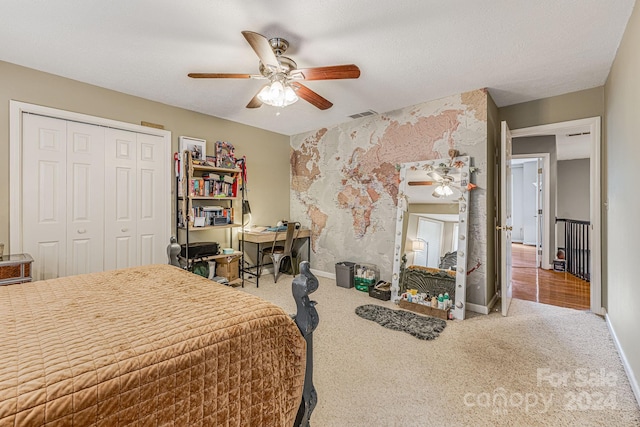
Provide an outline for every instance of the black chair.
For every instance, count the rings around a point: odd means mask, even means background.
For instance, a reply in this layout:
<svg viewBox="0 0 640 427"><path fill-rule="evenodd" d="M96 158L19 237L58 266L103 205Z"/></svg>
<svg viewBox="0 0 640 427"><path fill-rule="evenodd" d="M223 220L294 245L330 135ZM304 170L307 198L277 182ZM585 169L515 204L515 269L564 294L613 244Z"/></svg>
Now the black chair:
<svg viewBox="0 0 640 427"><path fill-rule="evenodd" d="M281 264L283 260L288 257L292 263L294 262L292 252L293 245L297 237L298 231L301 226L299 222L288 222L285 234L284 245L278 245L277 242L282 239L282 232L276 232L272 246L261 250L261 265L263 262L265 256L269 256L273 262L274 274L274 283L276 283L280 273ZM261 271L257 273L261 276Z"/></svg>

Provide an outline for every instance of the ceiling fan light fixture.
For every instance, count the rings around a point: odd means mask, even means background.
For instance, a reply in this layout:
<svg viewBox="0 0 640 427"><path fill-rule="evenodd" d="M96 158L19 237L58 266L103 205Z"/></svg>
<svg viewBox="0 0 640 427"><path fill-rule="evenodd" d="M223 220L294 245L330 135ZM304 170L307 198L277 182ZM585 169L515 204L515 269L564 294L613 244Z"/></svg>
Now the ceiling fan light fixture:
<svg viewBox="0 0 640 427"><path fill-rule="evenodd" d="M278 107L285 107L298 101L298 97L293 89L285 80L276 79L261 89L257 96L259 100L265 104Z"/></svg>
<svg viewBox="0 0 640 427"><path fill-rule="evenodd" d="M447 197L453 195L453 191L450 187L448 182L443 182L442 184L437 187L434 191L432 195L437 198L443 197Z"/></svg>

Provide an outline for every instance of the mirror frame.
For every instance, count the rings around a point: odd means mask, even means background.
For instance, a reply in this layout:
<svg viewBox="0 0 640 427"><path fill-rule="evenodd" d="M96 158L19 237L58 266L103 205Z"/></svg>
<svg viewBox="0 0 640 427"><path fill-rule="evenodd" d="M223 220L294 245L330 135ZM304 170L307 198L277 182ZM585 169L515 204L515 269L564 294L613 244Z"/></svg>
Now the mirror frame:
<svg viewBox="0 0 640 427"><path fill-rule="evenodd" d="M457 157L404 163L400 165L396 225L396 231L394 248L391 295L392 301L397 301L399 297L399 287L400 267L402 255L403 224L410 202L407 198L407 182L406 175L408 170L422 169L429 171L443 164L450 166L454 165L460 170L461 178L459 188L461 195L456 199L458 203L459 223L456 280L456 288L454 306L454 317L461 320L465 318L467 282L468 239L469 199L470 194L466 187L470 182L470 156L459 156ZM427 186L428 191L432 191L432 186Z"/></svg>

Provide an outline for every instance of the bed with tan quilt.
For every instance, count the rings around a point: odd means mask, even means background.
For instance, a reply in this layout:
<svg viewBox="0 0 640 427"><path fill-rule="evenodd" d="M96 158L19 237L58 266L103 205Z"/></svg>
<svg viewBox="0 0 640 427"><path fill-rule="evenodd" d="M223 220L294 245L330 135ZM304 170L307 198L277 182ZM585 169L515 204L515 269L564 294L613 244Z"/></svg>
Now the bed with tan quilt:
<svg viewBox="0 0 640 427"><path fill-rule="evenodd" d="M221 285L169 265L155 265L0 287L0 426L168 425L187 426L293 426L300 406L305 378L306 343L298 327L287 313L275 305L241 291Z"/></svg>

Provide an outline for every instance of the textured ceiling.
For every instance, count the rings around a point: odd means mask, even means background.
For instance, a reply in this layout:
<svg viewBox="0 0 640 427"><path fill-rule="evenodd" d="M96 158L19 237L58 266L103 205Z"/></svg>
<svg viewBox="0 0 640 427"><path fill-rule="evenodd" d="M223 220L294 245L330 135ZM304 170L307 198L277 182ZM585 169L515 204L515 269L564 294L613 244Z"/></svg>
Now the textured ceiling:
<svg viewBox="0 0 640 427"><path fill-rule="evenodd" d="M406 0L395 2L350 1L226 0L100 0L0 0L0 59L95 85L289 135L350 121L349 115L371 110L381 113L485 86L499 107L598 86L604 84L635 0ZM271 37L284 37L292 44L287 53L301 68L354 63L362 69L358 80L311 81L306 85L335 104L323 112L303 101L282 109L266 106L251 110L244 107L263 84L261 80L195 80L186 77L189 72L257 73L258 59L241 34L246 29Z"/></svg>

